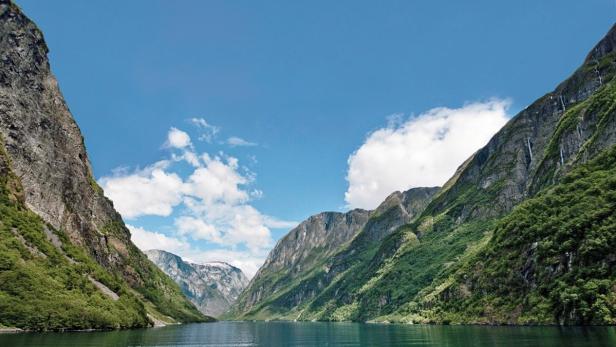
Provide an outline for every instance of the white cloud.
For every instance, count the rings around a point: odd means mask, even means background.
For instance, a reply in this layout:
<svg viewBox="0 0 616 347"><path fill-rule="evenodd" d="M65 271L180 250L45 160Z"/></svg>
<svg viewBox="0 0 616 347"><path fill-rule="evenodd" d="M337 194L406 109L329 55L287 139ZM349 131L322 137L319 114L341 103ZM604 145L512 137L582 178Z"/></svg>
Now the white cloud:
<svg viewBox="0 0 616 347"><path fill-rule="evenodd" d="M238 159L233 157L222 154L214 156L205 153L201 155L203 166L195 169L185 182L183 189L184 198L183 203L186 208L183 215L174 222L181 233L190 237L232 247L242 244L246 246L252 254L261 252L271 246L273 242L271 235L270 228L282 228L296 225L295 222L283 221L263 214L249 203L252 199L261 197L263 193L258 190L248 190L248 185L254 181L254 174L247 172L241 172Z"/></svg>
<svg viewBox="0 0 616 347"><path fill-rule="evenodd" d="M135 245L143 251L155 249L164 250L175 254L179 254L187 252L191 249L190 244L179 239L167 236L161 233L149 231L143 228L134 226L127 224L127 228L131 231L131 239Z"/></svg>
<svg viewBox="0 0 616 347"><path fill-rule="evenodd" d="M256 199L261 199L263 196L264 195L262 190L257 189L253 189L249 194L251 198Z"/></svg>
<svg viewBox="0 0 616 347"><path fill-rule="evenodd" d="M226 143L232 147L243 146L257 146L257 144L258 143L250 142L239 137L233 136L234 137L229 137L226 142Z"/></svg>
<svg viewBox="0 0 616 347"><path fill-rule="evenodd" d="M182 232L196 239L205 239L221 245L234 246L243 244L253 252L269 248L273 243L269 227L278 227L282 225L295 225L294 222L279 221L264 215L252 206L247 204L230 204L215 202L210 204L206 201L187 197L184 202L190 212L190 216L181 216ZM220 231L220 237L216 237L208 231L203 224L198 224L198 219Z"/></svg>
<svg viewBox="0 0 616 347"><path fill-rule="evenodd" d="M106 196L114 202L114 206L124 218L131 219L144 215L168 216L173 212L173 207L179 204L182 200L183 181L176 173L168 173L164 171L165 167L169 164L165 161L161 161L145 169L126 174L118 173L114 175L106 177L102 177L99 181L104 191Z"/></svg>
<svg viewBox="0 0 616 347"><path fill-rule="evenodd" d="M186 235L186 234L191 235L193 239L199 239L206 240L217 243L222 243L221 235L217 228L212 225L208 224L203 220L192 217L187 216L183 216L176 219L175 224L181 234Z"/></svg>
<svg viewBox="0 0 616 347"><path fill-rule="evenodd" d="M236 158L230 157L222 158L218 156L212 157L207 154L202 155L205 166L196 169L189 177L187 183L185 190L187 194L200 199L205 203L209 205L218 202L225 204L236 204L248 201L250 194L240 187L250 182L249 178L245 177L238 172L238 162Z"/></svg>
<svg viewBox="0 0 616 347"><path fill-rule="evenodd" d="M205 119L201 118L192 118L188 121L200 129L201 133L198 140L204 141L210 144L216 136L220 131L220 127L209 124Z"/></svg>
<svg viewBox="0 0 616 347"><path fill-rule="evenodd" d="M194 167L200 167L201 163L197 154L191 150L184 150L181 156L175 155L171 155L175 161L179 161L183 160L185 161Z"/></svg>
<svg viewBox="0 0 616 347"><path fill-rule="evenodd" d="M392 192L398 190L405 190L413 187L442 185L451 177L459 165L477 150L487 143L490 138L508 121L507 111L510 101L494 99L486 102L472 103L456 109L444 108L435 108L404 122L399 115L390 118L387 127L372 132L361 146L348 159L347 181L349 185L345 195L345 199L349 207L374 208Z"/></svg>
<svg viewBox="0 0 616 347"><path fill-rule="evenodd" d="M280 220L276 218L269 216L264 216L263 224L267 226L267 227L277 229L291 229L295 227L300 223L296 221L290 221Z"/></svg>
<svg viewBox="0 0 616 347"><path fill-rule="evenodd" d="M273 243L270 228L292 228L298 223L279 219L264 214L251 205L251 201L262 197L264 192L251 186L257 177L253 172L239 164L239 159L220 152L215 155L197 152L187 132L171 127L165 146L174 150L170 155L170 160L160 161L142 170L129 171L125 169L114 171L112 175L101 178L100 183L123 217L129 219L150 215L168 217L164 224L174 227L174 231L166 235L145 230L135 226L130 226L134 242L142 249L156 248L165 250L196 260L214 260L227 261L253 274L263 261ZM193 122L201 128L211 126L203 120L194 118ZM187 168L173 165L185 161L193 167ZM213 246L218 247L216 251L202 250ZM216 255L228 257L216 259ZM138 219L133 224L138 225Z"/></svg>
<svg viewBox="0 0 616 347"><path fill-rule="evenodd" d="M166 146L172 148L178 148L182 149L191 146L191 140L189 135L185 132L174 127L173 127L168 131Z"/></svg>

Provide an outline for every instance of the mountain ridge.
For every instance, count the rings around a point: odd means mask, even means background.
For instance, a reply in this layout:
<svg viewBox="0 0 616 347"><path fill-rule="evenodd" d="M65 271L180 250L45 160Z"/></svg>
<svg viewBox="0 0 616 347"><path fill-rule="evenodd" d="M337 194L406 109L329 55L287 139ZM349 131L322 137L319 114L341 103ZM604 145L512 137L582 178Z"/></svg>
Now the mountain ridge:
<svg viewBox="0 0 616 347"><path fill-rule="evenodd" d="M345 213L335 212L324 212L310 217L280 240L268 256L264 264L253 278L245 291L241 294L229 315L231 317L242 316L258 302L265 299L271 300L280 295L280 290L308 275L316 268L326 267L325 261L335 255L340 248L353 243L374 242L381 239L401 225L417 216L427 203L429 199L440 188L433 187L429 188L414 188L404 192L393 192L373 211L357 209ZM312 296L317 293L309 288L304 288L309 291L290 300L304 300L303 295ZM388 215L396 217L392 222L383 217Z"/></svg>
<svg viewBox="0 0 616 347"><path fill-rule="evenodd" d="M492 238L494 228L501 228L501 221L518 205L557 184L571 172L609 149L616 141L616 95L614 91L616 26L590 51L582 66L550 92L541 97L514 117L484 146L463 163L455 174L433 198L419 216L404 224L378 242L361 242L361 232L352 243L340 248L330 257L307 271L307 275L285 287L279 288L279 294L268 300L262 300L236 313L236 317L244 319L277 319L353 321L447 322L452 319L446 314L430 310L430 305L437 305L436 309L447 309L446 300L433 304L430 298L453 284L451 277L462 265L477 257L495 242ZM534 321L544 324L576 322L588 323L592 320L573 317L562 321L556 309L552 318ZM457 307L462 314L454 317L456 323L476 323L472 315L464 316L464 308ZM492 317L491 323L506 323L498 317ZM386 216L385 220L394 221L396 216Z"/></svg>
<svg viewBox="0 0 616 347"><path fill-rule="evenodd" d="M179 285L186 297L203 313L209 316L217 317L226 312L235 301L241 292L248 285L248 280L241 270L225 262L218 261L201 264L187 261L172 253L162 250L149 250L144 252L147 256L153 262Z"/></svg>

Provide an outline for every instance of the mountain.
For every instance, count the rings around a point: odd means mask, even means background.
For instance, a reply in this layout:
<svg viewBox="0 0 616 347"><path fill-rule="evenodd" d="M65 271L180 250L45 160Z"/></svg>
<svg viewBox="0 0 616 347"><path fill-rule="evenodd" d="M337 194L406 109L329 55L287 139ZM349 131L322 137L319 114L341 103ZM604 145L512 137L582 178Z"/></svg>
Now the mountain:
<svg viewBox="0 0 616 347"><path fill-rule="evenodd" d="M395 192L373 211L357 209L345 213L325 212L308 218L282 238L268 256L265 262L236 303L229 316L245 318L278 318L295 319L297 315L294 308L306 301L318 295L325 282L320 280L316 283L305 282L305 279L314 277L316 273L324 273L334 277L338 269L333 269L329 262L342 248L348 247L353 253L368 244L374 245L401 226L411 221L420 214L434 194L438 191L438 187L432 188L415 188L405 192Z"/></svg>
<svg viewBox="0 0 616 347"><path fill-rule="evenodd" d="M492 237L482 251L462 262L450 274L420 293L414 313L427 321L455 323L508 324L616 325L616 201L616 147L612 147L587 163L575 168L555 185L520 204L494 227Z"/></svg>
<svg viewBox="0 0 616 347"><path fill-rule="evenodd" d="M217 317L228 310L248 283L248 279L240 269L223 262L212 262L204 264L196 264L184 261L178 256L162 250L150 250L145 252L149 259L153 262L179 285L183 292L200 311L208 316Z"/></svg>
<svg viewBox="0 0 616 347"><path fill-rule="evenodd" d="M616 324L616 307L614 266L616 239L614 196L614 145L616 141L616 83L613 79L616 68L616 27L612 29L592 50L583 63L569 78L515 116L482 148L464 162L454 175L415 218L400 224L396 215L374 214L352 240L332 251L309 268L303 268L301 275L267 292L268 279L263 283L255 277L238 302L234 317L246 319L334 320L460 323L525 324ZM401 226L383 235L373 231L371 225L388 223ZM270 266L268 261L258 274L266 274ZM302 246L286 245L290 249Z"/></svg>
<svg viewBox="0 0 616 347"><path fill-rule="evenodd" d="M49 66L47 46L39 29L9 0L0 0L0 325L36 330L140 327L165 322L209 321L182 295L178 286L153 264L130 240L130 235L121 218L94 179L81 133L66 104Z"/></svg>

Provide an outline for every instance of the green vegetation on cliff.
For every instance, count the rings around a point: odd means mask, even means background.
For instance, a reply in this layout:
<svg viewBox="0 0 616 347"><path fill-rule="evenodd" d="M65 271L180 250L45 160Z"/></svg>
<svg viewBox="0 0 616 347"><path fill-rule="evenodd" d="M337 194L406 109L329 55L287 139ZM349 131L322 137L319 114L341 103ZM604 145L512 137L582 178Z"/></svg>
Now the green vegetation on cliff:
<svg viewBox="0 0 616 347"><path fill-rule="evenodd" d="M272 319L381 321L458 323L531 324L616 324L615 238L615 149L607 151L616 144L616 29L615 25L591 51L580 68L551 92L538 99L511 119L489 142L466 161L420 214L380 239L370 239L366 227L350 242L341 246L332 256L303 270L302 275L268 295L259 279L254 280L243 296L250 297L252 305L237 310L235 317L247 319ZM397 216L373 215L371 221L387 224L396 221Z"/></svg>
<svg viewBox="0 0 616 347"><path fill-rule="evenodd" d="M0 141L0 325L30 330L101 329L144 327L151 324L148 313L159 319L174 320L170 316L180 321L201 321L206 319L182 298L176 285L156 269L152 270L153 264L135 264L135 268L147 271L148 281L138 288L139 292L132 289L119 276L108 271L96 263L79 247L72 244L66 235L43 222L41 218L26 208L23 202L21 183L10 170L10 161ZM162 294L156 289L164 286L170 289L169 293ZM96 285L111 291L106 293Z"/></svg>
<svg viewBox="0 0 616 347"><path fill-rule="evenodd" d="M485 248L455 273L448 286L436 290L422 303L423 307L433 307L422 314L437 321L491 323L552 324L616 324L616 166L616 146L588 163L574 170L563 178L559 184L522 203L510 214L500 221L494 230L494 235Z"/></svg>
<svg viewBox="0 0 616 347"><path fill-rule="evenodd" d="M21 200L21 185L9 169L10 161L0 142L0 324L33 330L103 328L119 328L145 326L149 324L144 307L121 281L111 276L76 247L69 243L64 234L49 227L38 216L26 209ZM119 300L115 301L98 290L87 276L99 281L115 292L119 294Z"/></svg>

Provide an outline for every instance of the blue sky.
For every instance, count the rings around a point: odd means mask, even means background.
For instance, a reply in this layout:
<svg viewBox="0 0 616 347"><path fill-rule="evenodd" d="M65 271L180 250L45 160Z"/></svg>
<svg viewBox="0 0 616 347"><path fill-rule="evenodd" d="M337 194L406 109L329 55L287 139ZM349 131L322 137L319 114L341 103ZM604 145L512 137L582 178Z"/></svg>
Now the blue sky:
<svg viewBox="0 0 616 347"><path fill-rule="evenodd" d="M150 177L155 167L167 175L177 174L184 191L168 215L159 211L125 219L131 226L189 243L184 255L197 261L211 259L196 253L226 249L225 258L251 254L235 264L253 269L272 244L257 251L244 242L213 242L216 235L199 238L189 232L179 235L177 219L188 216L212 222L186 205L185 199L209 200L207 208L212 208L207 191L199 195L185 186L198 167L178 158L188 152L200 156L207 152L209 160L198 165L220 164L246 181L230 181L243 196L230 203L241 210L248 206L259 213L272 242L281 237L292 223L324 210L343 210L349 207L372 207L387 191L432 183L439 184L469 151L476 149L509 117L551 89L580 65L588 51L615 22L616 4L613 0L427 1L243 1L52 1L18 0L19 4L44 32L50 51L51 64L70 108L82 130L97 179L135 176ZM447 129L448 142L437 146L417 134ZM190 146L170 146L168 137L174 128L190 136ZM479 129L483 136L460 152L453 152L461 138ZM199 140L208 129L191 120L200 118L218 130L210 139ZM240 138L255 145L230 146L229 138ZM221 229L219 237L227 238L226 226L209 223ZM230 195L218 196L226 207ZM427 160L428 154L447 158Z"/></svg>

